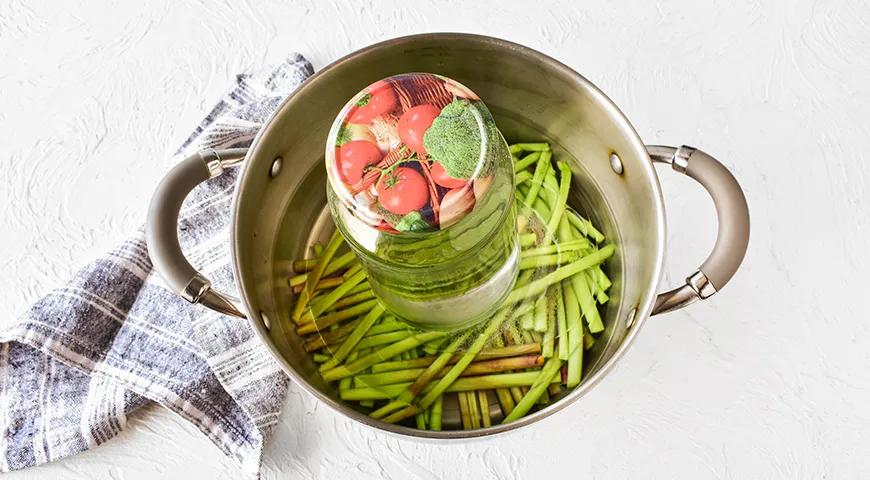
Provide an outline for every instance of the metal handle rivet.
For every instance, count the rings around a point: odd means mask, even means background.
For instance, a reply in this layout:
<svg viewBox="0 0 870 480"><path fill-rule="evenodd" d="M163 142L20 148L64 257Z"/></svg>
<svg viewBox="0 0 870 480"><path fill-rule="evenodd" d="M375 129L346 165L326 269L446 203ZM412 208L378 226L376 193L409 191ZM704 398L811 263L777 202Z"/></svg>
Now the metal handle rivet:
<svg viewBox="0 0 870 480"><path fill-rule="evenodd" d="M612 170L618 175L622 175L624 169L622 161L616 153L611 153L610 158L610 162Z"/></svg>
<svg viewBox="0 0 870 480"><path fill-rule="evenodd" d="M264 311L260 311L259 313L261 317L263 323L267 331L271 331L271 321Z"/></svg>
<svg viewBox="0 0 870 480"><path fill-rule="evenodd" d="M274 178L282 171L283 161L281 157L277 157L273 162L271 166L270 173L270 178Z"/></svg>
<svg viewBox="0 0 870 480"><path fill-rule="evenodd" d="M632 326L636 316L637 312L637 308L633 308L628 314L626 318L626 328L630 328Z"/></svg>

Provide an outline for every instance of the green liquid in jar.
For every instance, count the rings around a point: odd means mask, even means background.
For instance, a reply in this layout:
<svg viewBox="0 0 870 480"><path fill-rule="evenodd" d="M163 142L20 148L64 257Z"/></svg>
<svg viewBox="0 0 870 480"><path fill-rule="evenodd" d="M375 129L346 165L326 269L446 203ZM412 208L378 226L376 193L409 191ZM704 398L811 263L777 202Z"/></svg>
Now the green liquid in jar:
<svg viewBox="0 0 870 480"><path fill-rule="evenodd" d="M453 226L433 233L396 235L385 233L378 234L373 251L356 242L348 226L356 221L341 214L334 220L357 254L373 291L388 311L409 322L430 329L452 329L469 325L493 312L508 295L516 279L519 257L519 244L517 230L513 175L511 158L508 153L494 175L492 183L479 204L472 213Z"/></svg>

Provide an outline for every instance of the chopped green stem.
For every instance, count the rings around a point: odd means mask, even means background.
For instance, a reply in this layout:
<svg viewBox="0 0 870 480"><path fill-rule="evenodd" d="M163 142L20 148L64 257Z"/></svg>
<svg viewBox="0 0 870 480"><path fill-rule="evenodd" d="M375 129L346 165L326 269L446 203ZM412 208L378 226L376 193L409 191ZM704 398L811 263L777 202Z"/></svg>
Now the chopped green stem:
<svg viewBox="0 0 870 480"><path fill-rule="evenodd" d="M582 234L593 239L597 243L603 242L605 238L603 234L595 228L590 221L582 217L573 210L568 210L568 216L569 220L573 226L579 230Z"/></svg>
<svg viewBox="0 0 870 480"><path fill-rule="evenodd" d="M533 176L530 172L526 171L523 171L516 174L515 179L515 185L519 185L523 184L528 181L532 180Z"/></svg>
<svg viewBox="0 0 870 480"><path fill-rule="evenodd" d="M361 265L359 263L355 263L355 264L342 274L341 278L345 280L347 280L352 277L356 276L358 273L362 273L361 269Z"/></svg>
<svg viewBox="0 0 870 480"><path fill-rule="evenodd" d="M586 281L586 275L575 275L572 280L573 289L579 303L582 314L585 318L591 333L598 333L604 330L604 326L597 307L596 300L593 296Z"/></svg>
<svg viewBox="0 0 870 480"><path fill-rule="evenodd" d="M325 290L318 290L314 292L307 308L306 307L306 312L310 309L312 305L314 305L324 298L323 297L322 293L323 294Z"/></svg>
<svg viewBox="0 0 870 480"><path fill-rule="evenodd" d="M563 290L563 283L557 283L555 286L556 290L555 297L557 302L556 309L556 316L558 343L558 357L562 360L568 360L569 346L568 341L567 328L566 309Z"/></svg>
<svg viewBox="0 0 870 480"><path fill-rule="evenodd" d="M357 345L365 334L380 317L384 312L384 308L377 304L364 318L348 336L337 351L333 355L332 359L321 366L319 370L323 372L336 367L340 364Z"/></svg>
<svg viewBox="0 0 870 480"><path fill-rule="evenodd" d="M339 310L348 306L354 305L370 299L375 298L373 291L369 289L365 291L351 295L346 295L327 309L325 311L330 311Z"/></svg>
<svg viewBox="0 0 870 480"><path fill-rule="evenodd" d="M355 317L368 312L373 308L378 305L378 301L373 299L344 310L329 313L315 319L309 323L300 326L297 330L298 335L306 335L326 328L335 323Z"/></svg>
<svg viewBox="0 0 870 480"><path fill-rule="evenodd" d="M534 152L528 155L527 155L514 163L514 170L518 177L520 173L526 172L528 167L537 162L542 152ZM517 181L517 185L522 182Z"/></svg>
<svg viewBox="0 0 870 480"><path fill-rule="evenodd" d="M443 399L443 395L440 395L433 404L431 411L430 418L430 426L431 430L436 431L440 431L442 423Z"/></svg>
<svg viewBox="0 0 870 480"><path fill-rule="evenodd" d="M419 393L430 379L443 378L449 371L451 367L445 363L440 370L431 366L427 369L421 368L360 375L354 377L354 385L373 387L413 381L421 377L425 380L414 395ZM464 377L539 367L544 364L544 358L539 355L524 356L473 362L459 376ZM401 396L396 400L408 405L413 398L405 399ZM450 356L448 352L447 356L448 360Z"/></svg>
<svg viewBox="0 0 870 480"><path fill-rule="evenodd" d="M422 346L423 351L429 355L435 355L439 353L442 339L437 340L439 341L428 343Z"/></svg>
<svg viewBox="0 0 870 480"><path fill-rule="evenodd" d="M375 364L386 360L400 354L405 351L432 340L443 337L448 334L442 332L428 332L415 335L393 344L377 350L366 356L342 366L336 367L321 374L324 381L329 382L339 380L348 376L354 375Z"/></svg>
<svg viewBox="0 0 870 480"><path fill-rule="evenodd" d="M518 326L522 329L521 323L510 323L507 327L503 329L503 337L505 342L512 345L517 345L526 344L518 330Z"/></svg>
<svg viewBox="0 0 870 480"><path fill-rule="evenodd" d="M603 247L599 250L578 260L558 268L551 273L526 285L514 289L506 300L505 305L510 305L529 297L543 293L547 287L577 274L588 268L592 267L601 263L612 255L615 249L613 245L610 244Z"/></svg>
<svg viewBox="0 0 870 480"><path fill-rule="evenodd" d="M534 276L534 270L525 270L527 271L522 271L519 275L514 288L518 288L528 284L531 282Z"/></svg>
<svg viewBox="0 0 870 480"><path fill-rule="evenodd" d="M352 387L352 377L348 377L343 379L339 383L339 390L346 390ZM353 352L348 356L348 360L351 361L355 360L358 356L359 352Z"/></svg>
<svg viewBox="0 0 870 480"><path fill-rule="evenodd" d="M461 418L462 424L463 429L468 430L472 428L471 416L470 411L470 407L468 402L468 398L464 392L460 392L457 397L458 397Z"/></svg>
<svg viewBox="0 0 870 480"><path fill-rule="evenodd" d="M340 301L335 303L325 311L327 312L331 312L359 302L355 301L351 302L343 302L347 299L359 294L364 293L371 292L369 281L364 281L350 290L345 295ZM309 303L309 307L306 311L306 313L317 304L325 298L325 294L324 296L316 296ZM315 296L321 293L324 291L316 291Z"/></svg>
<svg viewBox="0 0 870 480"><path fill-rule="evenodd" d="M346 295L352 295L360 293L371 289L368 281L365 281L349 291Z"/></svg>
<svg viewBox="0 0 870 480"><path fill-rule="evenodd" d="M537 332L541 333L547 331L548 311L548 297L546 292L538 297L535 303L533 329Z"/></svg>
<svg viewBox="0 0 870 480"><path fill-rule="evenodd" d="M290 286L293 287L304 284L307 278L307 274L301 274L290 278L288 281Z"/></svg>
<svg viewBox="0 0 870 480"><path fill-rule="evenodd" d="M508 316L508 309L503 309L495 313L495 316L463 355L462 357L440 381L436 384L434 389L419 402L419 406L423 409L428 408L438 396L442 394L461 374L481 351L492 336L497 332Z"/></svg>
<svg viewBox="0 0 870 480"><path fill-rule="evenodd" d="M551 216L548 221L543 244L545 246L549 245L552 241L562 219L562 215L566 207L568 195L570 190L572 173L569 166L565 163L560 161L557 165L560 171L560 181L557 199L551 210Z"/></svg>
<svg viewBox="0 0 870 480"><path fill-rule="evenodd" d="M460 378L450 384L442 393L528 386L533 386L540 375L541 371L496 374L481 376ZM404 383L373 388L367 387L350 389L340 392L340 399L347 401L372 400L381 400L393 398L399 394L408 387L411 383ZM383 420L388 423L393 423L425 410L416 405L409 407L411 415L395 416L400 418L388 421L392 415ZM436 390L434 383L423 390L428 394ZM551 376L549 382L558 382L560 378ZM547 362L553 362L554 358ZM558 369L554 372L558 375ZM545 389L548 383L544 383Z"/></svg>
<svg viewBox="0 0 870 480"><path fill-rule="evenodd" d="M567 339L569 355L568 360L568 372L567 387L572 388L580 383L582 371L582 363L583 349L579 347L582 343L583 331L581 324L580 310L574 287L574 282L564 284L564 299L566 307L567 325Z"/></svg>
<svg viewBox="0 0 870 480"><path fill-rule="evenodd" d="M520 211L517 215L516 219L517 223L517 231L521 233L521 237L522 239L522 235L528 235L522 233L527 231L529 220L529 216L525 214L527 210L523 209L524 205L517 205L520 207Z"/></svg>
<svg viewBox="0 0 870 480"><path fill-rule="evenodd" d="M527 248L536 244L537 238L536 234L532 233L525 234L520 234L520 244L522 248Z"/></svg>
<svg viewBox="0 0 870 480"><path fill-rule="evenodd" d="M404 330L402 331L397 331L364 337L353 349L353 350L391 344L409 337L414 333L408 330ZM402 354L403 360L410 360L410 354L406 352Z"/></svg>
<svg viewBox="0 0 870 480"><path fill-rule="evenodd" d="M323 273L323 277L327 277L337 271L345 268L356 260L356 256L353 252L349 252L341 256L333 259L327 266ZM292 287L305 283L307 279L307 274L301 274L290 278L289 282Z"/></svg>
<svg viewBox="0 0 870 480"><path fill-rule="evenodd" d="M540 372L526 372L521 375L532 374L537 376L528 392L509 415L506 416L502 423L508 423L519 419L526 415L545 391L550 383L554 380L558 381L559 375L559 369L562 363L561 359L553 358L548 361Z"/></svg>
<svg viewBox="0 0 870 480"><path fill-rule="evenodd" d="M324 313L328 308L337 302L356 286L361 283L366 279L366 274L360 271L348 279L344 280L341 284L314 306L300 318L300 323L307 323ZM303 319L308 318L308 320Z"/></svg>
<svg viewBox="0 0 870 480"><path fill-rule="evenodd" d="M541 142L537 143L520 143L512 145L510 147L512 153L524 152L537 151L550 151L550 145L546 142Z"/></svg>
<svg viewBox="0 0 870 480"><path fill-rule="evenodd" d="M534 328L534 312L535 311L531 310L524 313L519 317L519 321L520 325L523 330L530 330Z"/></svg>
<svg viewBox="0 0 870 480"><path fill-rule="evenodd" d="M535 335L539 335L535 332L528 330L523 330L521 333L521 337L523 341L522 343L530 343L534 342L538 343L539 341L540 340L535 340Z"/></svg>
<svg viewBox="0 0 870 480"><path fill-rule="evenodd" d="M536 163L535 171L528 194L527 193L524 200L526 205L533 206L537 198L544 180L547 172L551 167L550 162L552 154L549 152L543 152Z"/></svg>
<svg viewBox="0 0 870 480"><path fill-rule="evenodd" d="M558 232L559 241L562 242L559 246L578 243L581 244L586 244L588 249L593 244L587 239L581 235L576 237L573 232L573 228L569 220L567 212L563 212L561 220L557 228Z"/></svg>
<svg viewBox="0 0 870 480"><path fill-rule="evenodd" d="M316 258L307 258L309 259L297 260L293 262L293 268L294 272L299 273L303 273L312 270L317 263L318 259Z"/></svg>
<svg viewBox="0 0 870 480"><path fill-rule="evenodd" d="M513 320L521 319L523 315L529 314L533 313L534 307L534 303L530 301L526 301L521 303L518 307L513 310L510 315L510 319Z"/></svg>
<svg viewBox="0 0 870 480"><path fill-rule="evenodd" d="M539 255L526 257L522 257L519 263L519 269L523 270L554 266L564 265L582 257L578 250L574 250L556 254L546 255Z"/></svg>
<svg viewBox="0 0 870 480"><path fill-rule="evenodd" d="M540 218L543 223L549 218L551 214L550 209L546 204L541 198L537 198L534 203L534 210Z"/></svg>
<svg viewBox="0 0 870 480"><path fill-rule="evenodd" d="M513 399L515 404L520 402L522 399L524 395L523 389L520 387L509 387L508 389Z"/></svg>
<svg viewBox="0 0 870 480"><path fill-rule="evenodd" d="M562 288L562 293L558 307L562 310L556 314L561 313L561 318L559 324L559 359L565 361L569 360L571 351L570 346L571 337L570 330L575 328L579 328L581 324L579 306L576 301L576 297L571 286L571 280L565 280L559 284ZM560 240L570 242L574 241L575 235L568 219L568 213L563 213L561 222L558 227ZM570 295L568 290L571 290Z"/></svg>
<svg viewBox="0 0 870 480"><path fill-rule="evenodd" d="M511 395L510 389L504 388L496 388L495 391L499 401L502 411L505 416L509 415L511 411L515 408L515 404L514 400Z"/></svg>
<svg viewBox="0 0 870 480"><path fill-rule="evenodd" d="M414 380L410 387L399 395L396 399L371 414L371 418L380 418L403 407L407 407L425 387L448 363L458 348L464 344L471 332L466 332L453 340L437 358L434 362L424 369L414 370L412 375L405 375L409 370L380 373L357 377L362 385L375 386L380 382L399 383L391 379L405 374L404 381Z"/></svg>
<svg viewBox="0 0 870 480"><path fill-rule="evenodd" d="M312 360L316 363L317 363L321 364L326 362L331 358L329 355L317 353L312 354Z"/></svg>
<svg viewBox="0 0 870 480"><path fill-rule="evenodd" d="M343 244L343 237L337 229L333 234L322 255L317 259L317 263L309 274L303 289L298 298L292 316L293 320L296 321L301 317L313 292L328 264L332 259L337 250Z"/></svg>
<svg viewBox="0 0 870 480"><path fill-rule="evenodd" d="M486 360L491 360L501 358L507 358L517 356L539 354L541 351L541 345L533 343L527 344L514 345L483 350L475 357L475 361ZM372 366L372 373L390 372L393 371L427 367L435 362L438 356L430 356L406 361L378 363ZM460 354L455 354L450 357L448 364L456 363L463 356Z"/></svg>
<svg viewBox="0 0 870 480"><path fill-rule="evenodd" d="M359 319L347 323L338 327L337 329L328 331L321 334L316 334L305 343L304 347L307 352L312 352L320 349L329 344L337 343L341 341L354 330L361 320ZM338 326L334 324L329 327Z"/></svg>
<svg viewBox="0 0 870 480"><path fill-rule="evenodd" d="M374 406L374 400L362 400L358 402L361 406L369 408L373 408ZM360 356L364 356L370 353L370 350L366 350L360 351ZM344 380L342 381L346 380L348 379L342 379Z"/></svg>
<svg viewBox="0 0 870 480"><path fill-rule="evenodd" d="M532 207L532 209L537 216L544 222L550 217L550 210L546 203L539 198L536 198ZM527 185L519 185L517 188L517 195L521 202L526 203L526 199L530 189Z"/></svg>
<svg viewBox="0 0 870 480"><path fill-rule="evenodd" d="M551 207L555 205L558 196L559 188L559 182L555 174L555 170L551 168L547 173L544 180L544 184L542 188L543 195L549 207Z"/></svg>
<svg viewBox="0 0 870 480"><path fill-rule="evenodd" d="M558 244L523 250L520 255L525 258L542 255L554 254L571 252L591 247L590 243L585 237L577 240L573 240L569 242L563 242Z"/></svg>
<svg viewBox="0 0 870 480"><path fill-rule="evenodd" d="M408 326L402 322L395 320L395 317L389 316L381 318L383 319L377 324L370 328L365 337L404 330L411 330Z"/></svg>
<svg viewBox="0 0 870 480"><path fill-rule="evenodd" d="M547 291L547 326L544 334L542 346L542 356L545 358L550 358L554 355L557 317L557 309L558 303L561 299L561 284L557 283Z"/></svg>
<svg viewBox="0 0 870 480"><path fill-rule="evenodd" d="M314 293L331 288L338 286L343 282L341 277L322 278L314 287ZM299 285L293 288L294 293L301 294L303 293L303 289L306 289L305 284ZM313 294L311 297L313 298Z"/></svg>
<svg viewBox="0 0 870 480"><path fill-rule="evenodd" d="M613 285L609 279L603 271L600 265L595 269L596 275L596 281L602 291L606 291Z"/></svg>
<svg viewBox="0 0 870 480"><path fill-rule="evenodd" d="M595 339L594 338L588 331L589 330L584 327L583 342L584 350L589 350L593 347L595 343Z"/></svg>
<svg viewBox="0 0 870 480"><path fill-rule="evenodd" d="M468 400L471 419L472 428L477 429L481 428L481 413L479 405L477 393L473 391L464 392Z"/></svg>
<svg viewBox="0 0 870 480"><path fill-rule="evenodd" d="M351 251L344 254L340 256L335 258L329 263L324 271L324 276L328 276L338 271L349 267L356 262L356 257L355 253Z"/></svg>
<svg viewBox="0 0 870 480"><path fill-rule="evenodd" d="M590 292L593 297L597 297L598 286L595 280L592 275L594 274L594 269L589 269L584 271L582 275L587 286Z"/></svg>

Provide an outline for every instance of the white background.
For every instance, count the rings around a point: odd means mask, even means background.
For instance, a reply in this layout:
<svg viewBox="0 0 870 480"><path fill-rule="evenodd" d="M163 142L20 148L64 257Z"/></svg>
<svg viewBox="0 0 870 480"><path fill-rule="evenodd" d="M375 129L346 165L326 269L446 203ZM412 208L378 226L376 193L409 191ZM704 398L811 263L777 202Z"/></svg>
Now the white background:
<svg viewBox="0 0 870 480"><path fill-rule="evenodd" d="M622 108L647 143L693 144L715 155L734 171L746 191L752 215L752 240L743 269L726 289L708 302L651 321L613 374L581 401L560 414L514 434L465 444L433 445L387 437L347 421L292 386L281 424L265 456L264 478L575 478L620 479L866 478L870 472L870 362L867 315L870 256L870 12L867 1L725 1L665 0L633 3L579 1L475 2L475 7L429 1L316 0L292 2L245 0L219 2L6 0L0 6L0 301L3 327L79 265L109 248L141 225L152 190L170 165L169 156L241 71L296 50L307 56L318 69L350 51L397 35L433 31L479 32L516 41L556 57L594 81ZM152 406L133 416L129 430L96 450L9 476L25 479L241 478L240 473L199 433L166 411ZM668 218L668 260L662 287L676 285L704 259L715 238L714 209L700 187L661 168Z"/></svg>

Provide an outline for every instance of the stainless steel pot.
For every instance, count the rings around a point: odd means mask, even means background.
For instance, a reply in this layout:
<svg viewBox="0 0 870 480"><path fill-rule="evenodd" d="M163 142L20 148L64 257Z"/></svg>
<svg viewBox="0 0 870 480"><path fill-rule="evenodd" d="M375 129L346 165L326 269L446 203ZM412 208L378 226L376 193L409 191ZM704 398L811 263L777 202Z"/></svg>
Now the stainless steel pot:
<svg viewBox="0 0 870 480"><path fill-rule="evenodd" d="M648 318L710 297L726 285L739 267L749 243L749 215L745 198L735 178L714 158L692 147L645 146L627 119L600 90L572 69L537 51L502 40L468 34L427 34L389 40L350 54L320 71L283 102L262 128L249 150L202 151L178 164L160 184L152 202L147 223L147 241L153 264L169 286L185 299L233 316L245 317L285 372L303 388L342 414L375 428L409 436L453 439L486 435L524 427L567 407L599 383L625 353ZM508 141L547 139L559 159L570 159L576 183L571 205L588 215L618 249L605 270L614 283L603 317L607 329L586 363L583 383L560 400L516 422L478 430L423 431L376 421L340 402L333 387L323 383L289 321L292 297L286 280L292 260L302 257L308 246L332 233L325 195L324 142L333 119L346 100L370 83L393 74L422 71L436 72L458 80L483 97ZM184 259L177 237L178 212L185 196L199 183L242 163L235 194L231 243L235 277L242 295L241 302L220 293ZM657 295L665 245L665 214L661 190L653 163L669 164L674 172L690 176L704 186L715 203L719 224L717 241L708 259L679 288ZM445 425L450 423L449 405L445 405Z"/></svg>

